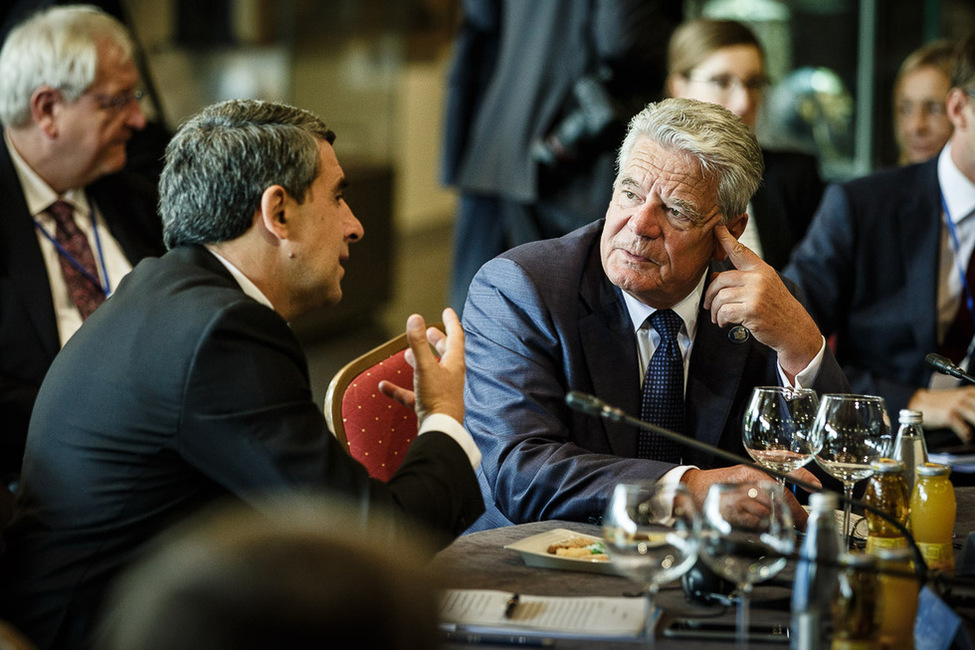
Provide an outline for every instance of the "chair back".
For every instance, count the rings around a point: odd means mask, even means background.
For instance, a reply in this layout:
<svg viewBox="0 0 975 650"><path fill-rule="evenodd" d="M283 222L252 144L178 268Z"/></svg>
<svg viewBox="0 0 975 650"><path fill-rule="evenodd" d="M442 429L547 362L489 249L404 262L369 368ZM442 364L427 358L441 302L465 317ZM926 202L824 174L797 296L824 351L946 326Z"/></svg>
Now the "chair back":
<svg viewBox="0 0 975 650"><path fill-rule="evenodd" d="M378 383L384 379L411 389L413 385L413 370L404 357L408 346L405 332L350 362L337 372L328 386L324 402L324 413L330 429L350 455L364 466L372 477L385 482L397 471L410 444L417 434L417 419L414 411L387 397L378 390Z"/></svg>

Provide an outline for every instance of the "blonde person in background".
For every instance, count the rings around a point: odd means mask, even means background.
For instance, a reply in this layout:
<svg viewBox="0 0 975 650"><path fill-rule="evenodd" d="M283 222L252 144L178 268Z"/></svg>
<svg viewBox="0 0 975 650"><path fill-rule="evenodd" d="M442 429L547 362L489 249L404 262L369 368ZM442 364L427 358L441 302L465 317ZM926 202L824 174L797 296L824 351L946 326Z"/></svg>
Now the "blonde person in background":
<svg viewBox="0 0 975 650"><path fill-rule="evenodd" d="M669 42L666 90L670 97L695 99L720 105L737 115L754 133L760 107L769 83L762 46L752 31L741 23L729 20L697 19L681 24ZM779 271L787 263L790 252L803 236L822 195L823 187L816 159L808 154L791 151L773 151L762 147L765 170L762 183L748 205L749 221L739 240Z"/></svg>
<svg viewBox="0 0 975 650"><path fill-rule="evenodd" d="M937 41L922 46L906 57L900 68L895 82L893 99L895 136L899 151L898 164L903 165L923 162L938 154L951 136L953 128L946 111L946 97L951 87L951 72L953 44L946 41Z"/></svg>

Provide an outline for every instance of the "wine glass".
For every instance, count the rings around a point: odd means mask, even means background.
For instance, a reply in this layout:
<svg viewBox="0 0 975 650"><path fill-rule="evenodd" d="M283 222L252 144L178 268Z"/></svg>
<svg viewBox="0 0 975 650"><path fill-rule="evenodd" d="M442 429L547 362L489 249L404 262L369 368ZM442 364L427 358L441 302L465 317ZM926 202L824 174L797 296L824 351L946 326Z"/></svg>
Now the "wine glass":
<svg viewBox="0 0 975 650"><path fill-rule="evenodd" d="M754 584L772 577L783 569L795 545L795 531L783 488L779 483L769 481L730 484L718 483L710 486L703 505L702 516L701 559L717 574L736 583L739 594L738 612L736 625L738 645L743 649L747 647L747 633L749 622L749 597Z"/></svg>
<svg viewBox="0 0 975 650"><path fill-rule="evenodd" d="M616 484L603 519L603 533L609 555L616 571L624 576L641 584L645 590L645 639L647 648L652 648L654 643L654 619L655 599L661 585L678 578L693 565L697 558L700 518L689 491L683 484L666 485L652 483L624 482Z"/></svg>
<svg viewBox="0 0 975 650"><path fill-rule="evenodd" d="M818 410L818 398L815 392L809 389L774 386L761 386L753 389L750 400L743 417L742 432L744 447L754 461L767 468L788 474L809 462L816 450L812 445L810 432ZM785 478L776 476L777 482L785 488Z"/></svg>
<svg viewBox="0 0 975 650"><path fill-rule="evenodd" d="M843 531L848 548L851 541L850 517L854 483L872 475L871 463L879 458L890 456L893 446L893 435L883 399L877 396L850 394L825 394L822 398L812 431L812 438L817 449L815 460L826 472L844 484L844 518Z"/></svg>

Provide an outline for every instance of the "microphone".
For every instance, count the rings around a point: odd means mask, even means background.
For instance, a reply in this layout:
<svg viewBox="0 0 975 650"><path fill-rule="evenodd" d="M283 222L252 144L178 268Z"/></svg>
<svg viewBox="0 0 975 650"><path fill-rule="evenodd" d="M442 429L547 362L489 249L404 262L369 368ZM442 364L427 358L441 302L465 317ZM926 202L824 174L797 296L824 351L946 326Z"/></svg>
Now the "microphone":
<svg viewBox="0 0 975 650"><path fill-rule="evenodd" d="M822 488L796 478L777 470L759 465L751 460L688 436L639 419L628 414L620 408L612 406L595 396L577 391L571 391L566 395L565 402L570 408L587 414L634 426L638 428L648 430L689 447L715 455L734 463L744 465L783 479L810 492L820 491ZM915 560L915 575L922 586L927 580L927 564L911 533L905 526L885 512L872 505L860 500L849 498L838 492L836 495L840 503L849 503L867 510L888 522L906 539ZM928 357L938 357L943 360L939 355L929 354ZM955 365L944 359L950 366Z"/></svg>
<svg viewBox="0 0 975 650"><path fill-rule="evenodd" d="M926 363L939 373L951 376L960 379L969 383L975 384L975 378L965 372L958 366L944 356L934 353L928 353L925 358Z"/></svg>

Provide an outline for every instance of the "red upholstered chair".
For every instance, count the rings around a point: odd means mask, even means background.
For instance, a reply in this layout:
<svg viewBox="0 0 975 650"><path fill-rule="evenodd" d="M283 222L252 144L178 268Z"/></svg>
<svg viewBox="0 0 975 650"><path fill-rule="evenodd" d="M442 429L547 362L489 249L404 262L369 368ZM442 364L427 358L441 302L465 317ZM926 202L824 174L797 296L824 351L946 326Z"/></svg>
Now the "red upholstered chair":
<svg viewBox="0 0 975 650"><path fill-rule="evenodd" d="M330 429L354 459L364 465L372 477L386 481L395 473L403 459L407 448L417 434L417 419L414 412L382 394L377 387L381 379L387 379L398 385L413 388L413 370L404 357L408 344L404 333L353 360L336 373L328 386L324 402L324 413Z"/></svg>

